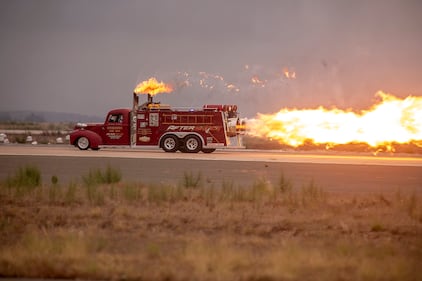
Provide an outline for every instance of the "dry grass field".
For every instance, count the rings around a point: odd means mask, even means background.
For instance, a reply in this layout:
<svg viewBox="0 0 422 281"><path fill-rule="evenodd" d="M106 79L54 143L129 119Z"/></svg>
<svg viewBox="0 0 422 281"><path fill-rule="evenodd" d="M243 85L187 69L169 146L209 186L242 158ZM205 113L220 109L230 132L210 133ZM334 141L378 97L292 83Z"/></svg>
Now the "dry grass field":
<svg viewBox="0 0 422 281"><path fill-rule="evenodd" d="M111 168L91 171L73 183L62 185L59 178L43 179L37 167L26 166L2 181L0 189L0 277L67 278L113 280L420 280L420 269L422 265L422 206L420 193L400 190L390 193L329 193L315 182L296 187L294 180L281 172L277 183L258 178L248 186L240 186L233 182L223 182L218 186L208 182L204 174L185 172L182 181L169 185L146 185L142 183L122 181L120 172Z"/></svg>

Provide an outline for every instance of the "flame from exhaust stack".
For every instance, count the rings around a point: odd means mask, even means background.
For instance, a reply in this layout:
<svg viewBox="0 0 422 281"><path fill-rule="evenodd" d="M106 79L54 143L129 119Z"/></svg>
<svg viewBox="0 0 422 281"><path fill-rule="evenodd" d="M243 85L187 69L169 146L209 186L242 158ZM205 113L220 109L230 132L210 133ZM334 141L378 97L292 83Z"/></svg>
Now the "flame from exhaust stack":
<svg viewBox="0 0 422 281"><path fill-rule="evenodd" d="M258 67L245 64L242 70L242 75L248 75L245 77L238 77L240 80L227 81L222 75L203 71L195 73L191 73L184 71L177 72L172 83L176 91L182 89L189 87L199 87L206 90L230 93L239 93L242 91L247 92L253 88L255 89L258 87L264 88L273 84L278 83L283 80L293 80L297 77L296 72L284 67L282 70L266 71Z"/></svg>
<svg viewBox="0 0 422 281"><path fill-rule="evenodd" d="M266 82L265 80L261 80L258 76L259 75L254 75L250 80L253 85L259 85L257 86L265 87Z"/></svg>
<svg viewBox="0 0 422 281"><path fill-rule="evenodd" d="M287 68L284 68L283 70L284 76L288 79L295 79L296 77L296 73L295 71L291 71Z"/></svg>
<svg viewBox="0 0 422 281"><path fill-rule="evenodd" d="M152 77L147 80L140 83L135 87L134 92L134 93L139 94L148 94L155 95L159 93L169 93L173 91L171 85L165 84L163 81L159 82L153 77Z"/></svg>
<svg viewBox="0 0 422 281"><path fill-rule="evenodd" d="M260 137L264 137L277 140L281 143L296 147L310 141L315 144L325 144L329 147L338 144L365 143L372 147L384 146L391 151L392 143L412 143L422 148L422 97L410 96L404 99L398 98L380 91L375 95L381 100L368 110L357 113L338 109L326 109L322 107L315 109L283 109L274 114L258 114L258 118L250 121L248 125L249 134Z"/></svg>

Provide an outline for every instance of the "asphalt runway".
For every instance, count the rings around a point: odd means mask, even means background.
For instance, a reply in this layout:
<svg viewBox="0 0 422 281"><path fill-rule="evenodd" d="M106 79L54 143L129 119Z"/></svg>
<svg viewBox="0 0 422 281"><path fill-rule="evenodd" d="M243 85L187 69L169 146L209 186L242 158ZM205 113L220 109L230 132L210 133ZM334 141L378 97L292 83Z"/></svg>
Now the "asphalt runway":
<svg viewBox="0 0 422 281"><path fill-rule="evenodd" d="M19 145L0 145L0 180L4 179L13 174L18 168L28 164L36 165L41 170L44 183L49 183L52 176L58 176L60 184L65 185L71 182L80 182L82 175L87 174L90 169L103 168L109 165L122 171L123 181L132 182L176 184L183 180L184 174L189 173L196 175L200 174L204 184L208 186L220 187L223 182L230 182L239 186L249 186L259 180L265 180L276 186L282 174L291 181L296 189L312 181L327 191L355 192L412 191L422 192L422 157L413 155L380 155L322 152L292 152L226 149L217 151L211 154L166 153L158 149L149 148L145 149L115 148L102 149L98 151L81 151L73 147L64 145L39 146Z"/></svg>

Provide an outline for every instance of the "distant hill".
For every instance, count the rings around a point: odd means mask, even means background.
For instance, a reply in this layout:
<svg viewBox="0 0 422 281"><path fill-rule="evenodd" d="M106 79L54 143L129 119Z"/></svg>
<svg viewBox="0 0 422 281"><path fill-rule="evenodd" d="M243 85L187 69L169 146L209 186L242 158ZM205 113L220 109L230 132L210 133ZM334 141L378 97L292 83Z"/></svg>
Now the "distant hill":
<svg viewBox="0 0 422 281"><path fill-rule="evenodd" d="M59 122L104 122L104 117L97 116L93 116L71 113L49 112L27 111L8 111L6 112L0 112L0 121L13 121L36 122L50 122L54 123Z"/></svg>

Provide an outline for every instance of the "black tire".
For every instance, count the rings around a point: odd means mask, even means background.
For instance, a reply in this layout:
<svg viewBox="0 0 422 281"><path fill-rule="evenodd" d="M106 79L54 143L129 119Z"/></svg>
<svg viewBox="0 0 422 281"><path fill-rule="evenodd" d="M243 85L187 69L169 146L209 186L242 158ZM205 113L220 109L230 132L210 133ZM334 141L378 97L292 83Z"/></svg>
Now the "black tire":
<svg viewBox="0 0 422 281"><path fill-rule="evenodd" d="M179 141L177 137L173 135L168 135L164 137L163 138L161 142L161 148L166 152L175 152L178 150L179 146Z"/></svg>
<svg viewBox="0 0 422 281"><path fill-rule="evenodd" d="M199 137L198 137L194 135L188 135L184 140L184 151L187 153L197 153L202 150L202 143Z"/></svg>
<svg viewBox="0 0 422 281"><path fill-rule="evenodd" d="M205 149L206 148L202 149L202 152L205 153L211 153L215 151L217 149L209 149L211 148Z"/></svg>
<svg viewBox="0 0 422 281"><path fill-rule="evenodd" d="M83 136L81 137L79 137L76 142L76 146L81 150L88 150L86 149L90 148L90 142L88 138Z"/></svg>

